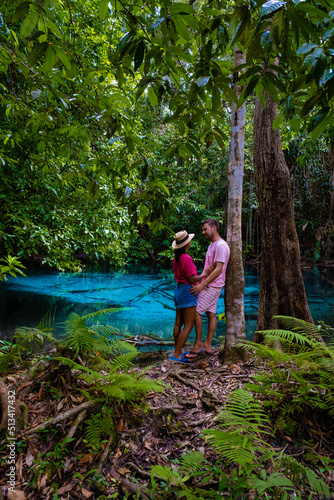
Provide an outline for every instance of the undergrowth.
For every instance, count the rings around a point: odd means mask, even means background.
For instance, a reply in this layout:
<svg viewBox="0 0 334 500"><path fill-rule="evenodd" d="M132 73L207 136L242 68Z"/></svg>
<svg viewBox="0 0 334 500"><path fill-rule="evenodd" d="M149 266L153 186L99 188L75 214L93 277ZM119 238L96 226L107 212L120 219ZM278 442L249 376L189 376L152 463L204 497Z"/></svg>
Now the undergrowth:
<svg viewBox="0 0 334 500"><path fill-rule="evenodd" d="M326 481L313 470L311 461L308 465L283 451L276 451L273 443L277 442L283 432L288 435L302 430L303 421L311 414L321 414L327 423L334 418L334 394L333 390L334 370L333 329L322 324L317 326L294 318L277 317L286 329L263 331L264 344L245 342L238 344L265 364L266 368L254 375L255 382L233 392L228 397L218 419L219 423L216 429L204 429L202 434L208 444L216 450L216 460L209 462L199 450L186 454L169 466L165 467L159 465L151 467L151 498L185 498L189 500L219 499L223 497L232 500L252 498L278 499L283 500L299 498L308 499L329 498L331 493ZM330 456L320 456L320 464L326 465L319 472L332 471ZM327 345L323 341L322 336L326 337ZM320 465L317 461L312 465Z"/></svg>

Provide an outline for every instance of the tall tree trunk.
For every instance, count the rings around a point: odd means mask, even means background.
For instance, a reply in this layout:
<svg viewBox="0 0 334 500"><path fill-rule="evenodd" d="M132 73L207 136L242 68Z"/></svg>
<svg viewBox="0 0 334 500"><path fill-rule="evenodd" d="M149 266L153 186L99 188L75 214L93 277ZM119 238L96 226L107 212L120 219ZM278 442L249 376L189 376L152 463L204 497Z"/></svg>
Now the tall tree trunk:
<svg viewBox="0 0 334 500"><path fill-rule="evenodd" d="M261 264L260 301L258 314L257 331L277 327L277 321L272 321L273 315L286 315L313 322L307 301L300 263L300 251L298 238L295 225L289 171L283 154L279 129L273 130L273 123L277 115L277 107L275 102L264 92L266 100L266 108L262 106L260 100L256 96L253 136L253 158L260 212L260 222L262 243ZM256 333L253 340L260 341L262 336Z"/></svg>
<svg viewBox="0 0 334 500"><path fill-rule="evenodd" d="M239 357L238 352L233 348L234 344L246 338L245 331L244 306L244 289L245 285L242 252L241 218L242 214L242 194L244 171L244 147L245 121L246 109L244 103L239 109L233 101L231 115L231 131L230 148L228 168L228 210L227 233L227 242L230 248L230 259L227 268L225 297L226 315L226 331L224 357L224 363L232 361ZM244 63L245 61L244 55L240 50L236 48L234 54L234 67ZM238 98L241 94L242 88L236 81L234 90Z"/></svg>

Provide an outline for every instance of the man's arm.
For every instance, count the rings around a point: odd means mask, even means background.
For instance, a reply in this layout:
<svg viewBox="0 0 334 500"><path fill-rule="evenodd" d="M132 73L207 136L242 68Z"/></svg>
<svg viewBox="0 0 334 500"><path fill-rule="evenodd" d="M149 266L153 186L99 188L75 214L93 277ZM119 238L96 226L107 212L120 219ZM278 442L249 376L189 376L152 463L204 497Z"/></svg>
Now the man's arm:
<svg viewBox="0 0 334 500"><path fill-rule="evenodd" d="M216 267L214 271L203 281L199 284L197 285L193 285L190 290L190 293L197 295L207 286L215 280L221 273L223 269L223 262L216 262Z"/></svg>

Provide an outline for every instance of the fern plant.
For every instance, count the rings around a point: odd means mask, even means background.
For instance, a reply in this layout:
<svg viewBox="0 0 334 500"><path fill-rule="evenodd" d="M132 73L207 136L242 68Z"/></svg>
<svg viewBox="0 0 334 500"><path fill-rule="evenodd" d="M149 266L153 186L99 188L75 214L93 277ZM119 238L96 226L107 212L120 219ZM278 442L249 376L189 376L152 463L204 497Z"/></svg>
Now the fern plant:
<svg viewBox="0 0 334 500"><path fill-rule="evenodd" d="M264 359L270 370L261 372L254 376L255 384L248 384L247 388L254 392L260 393L265 396L265 405L274 408L278 414L277 421L278 426L292 432L298 423L297 414L306 414L319 409L325 411L330 418L334 418L334 348L332 340L333 334L332 330L324 325L315 325L295 318L276 316L285 328L284 330L276 329L261 332L264 338L264 344L257 344L250 342L243 342L239 344L259 358ZM328 343L323 342L322 336L327 336Z"/></svg>
<svg viewBox="0 0 334 500"><path fill-rule="evenodd" d="M202 432L209 443L217 450L219 458L214 465L209 464L204 458L202 453L196 451L181 457L178 468L174 470L170 467L154 466L151 470L151 482L154 489L159 491L155 478L160 478L169 488L168 492L175 491L177 497L192 500L218 499L222 497L235 500L246 497L248 490L256 490L257 498L278 499L301 498L301 489L309 488L318 499L323 495L329 496L329 487L312 470L299 463L294 459L282 453L275 452L269 444L262 437L267 436L274 437L269 428L268 417L259 402L249 393L243 389L238 389L229 395L224 409L218 417L221 424L219 429L207 429ZM214 481L214 487L207 488L208 483ZM229 477L225 472L228 466L230 472ZM267 472L268 466L272 469L271 474Z"/></svg>
<svg viewBox="0 0 334 500"><path fill-rule="evenodd" d="M86 324L95 317L113 313L123 310L125 308L110 308L88 314L84 316L80 316L75 313L71 313L65 323L65 336L63 340L63 345L71 348L74 352L74 356L84 353L91 353L95 351L101 354L111 354L115 352L115 347L110 340L110 337L114 334L116 330L114 327L110 326L109 327L96 325L90 326Z"/></svg>
<svg viewBox="0 0 334 500"><path fill-rule="evenodd" d="M47 342L54 344L58 344L58 340L53 335L53 327L54 317L52 311L49 311L42 319L36 328L21 327L16 329L13 338L13 343L5 343L5 349L1 349L2 351L0 358L0 373L3 371L7 371L18 362L22 362L22 355L28 357L34 352L38 352L43 345Z"/></svg>

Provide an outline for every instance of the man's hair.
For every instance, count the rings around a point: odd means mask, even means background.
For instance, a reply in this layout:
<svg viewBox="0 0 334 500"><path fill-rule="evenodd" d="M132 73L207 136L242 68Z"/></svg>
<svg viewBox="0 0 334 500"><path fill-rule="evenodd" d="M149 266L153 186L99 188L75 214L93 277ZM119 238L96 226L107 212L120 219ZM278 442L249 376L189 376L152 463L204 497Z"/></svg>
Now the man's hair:
<svg viewBox="0 0 334 500"><path fill-rule="evenodd" d="M201 222L202 226L207 223L211 228L214 226L218 229L216 230L219 231L219 224L217 220L211 218L207 218L209 219L206 219Z"/></svg>

